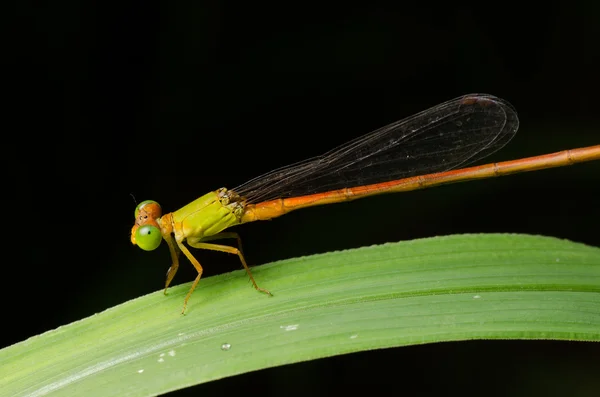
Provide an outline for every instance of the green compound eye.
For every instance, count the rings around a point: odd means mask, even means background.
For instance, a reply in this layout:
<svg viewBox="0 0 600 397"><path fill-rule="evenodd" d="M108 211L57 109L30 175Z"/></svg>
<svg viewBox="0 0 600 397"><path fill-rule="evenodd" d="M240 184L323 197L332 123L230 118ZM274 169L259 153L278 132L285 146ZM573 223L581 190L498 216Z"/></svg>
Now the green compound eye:
<svg viewBox="0 0 600 397"><path fill-rule="evenodd" d="M162 238L159 228L151 225L143 225L138 228L135 234L136 244L142 249L147 251L151 251L156 249L160 245Z"/></svg>
<svg viewBox="0 0 600 397"><path fill-rule="evenodd" d="M144 208L146 211L151 210L153 216L156 218L160 217L161 208L159 204L155 201L151 200L145 200L138 204L135 210L134 214L134 218L137 219L140 211L143 207L148 206L148 208Z"/></svg>

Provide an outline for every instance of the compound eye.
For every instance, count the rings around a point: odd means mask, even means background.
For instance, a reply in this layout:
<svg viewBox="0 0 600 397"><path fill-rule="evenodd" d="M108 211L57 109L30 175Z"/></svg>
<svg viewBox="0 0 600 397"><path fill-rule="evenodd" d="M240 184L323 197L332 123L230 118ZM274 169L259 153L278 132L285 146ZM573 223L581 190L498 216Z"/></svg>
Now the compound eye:
<svg viewBox="0 0 600 397"><path fill-rule="evenodd" d="M140 211L143 210L151 217L154 219L161 218L162 212L160 205L156 201L150 200L146 200L137 205L134 214L134 216L137 221Z"/></svg>
<svg viewBox="0 0 600 397"><path fill-rule="evenodd" d="M162 240L162 236L160 230L156 226L150 225L143 225L138 228L135 234L135 240L137 245L142 249L147 251L151 251L156 249L160 244Z"/></svg>

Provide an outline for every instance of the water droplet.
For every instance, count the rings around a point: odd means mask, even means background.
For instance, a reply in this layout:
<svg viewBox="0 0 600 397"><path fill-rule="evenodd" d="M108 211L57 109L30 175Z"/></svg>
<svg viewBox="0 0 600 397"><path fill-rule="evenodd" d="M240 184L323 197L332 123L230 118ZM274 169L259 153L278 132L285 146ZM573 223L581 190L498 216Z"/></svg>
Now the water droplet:
<svg viewBox="0 0 600 397"><path fill-rule="evenodd" d="M141 374L142 373L144 372L144 369L139 369L141 370L136 371Z"/></svg>
<svg viewBox="0 0 600 397"><path fill-rule="evenodd" d="M226 351L230 350L231 348L231 344L227 343L223 343L221 346L221 350Z"/></svg>
<svg viewBox="0 0 600 397"><path fill-rule="evenodd" d="M280 329L284 329L286 331L290 331L297 330L299 326L299 324L294 324L290 325L280 326Z"/></svg>
<svg viewBox="0 0 600 397"><path fill-rule="evenodd" d="M482 297L479 295L475 295L474 294L473 299L478 299Z"/></svg>
<svg viewBox="0 0 600 397"><path fill-rule="evenodd" d="M161 353L159 357L164 357L165 355L165 353Z"/></svg>
<svg viewBox="0 0 600 397"><path fill-rule="evenodd" d="M158 361L159 362L164 362L164 359L163 358L159 358Z"/></svg>
<svg viewBox="0 0 600 397"><path fill-rule="evenodd" d="M351 334L350 339L355 339L359 336L356 334L352 335Z"/></svg>
<svg viewBox="0 0 600 397"><path fill-rule="evenodd" d="M172 350L168 352L169 356L173 356L172 357L176 355L176 352L173 350Z"/></svg>

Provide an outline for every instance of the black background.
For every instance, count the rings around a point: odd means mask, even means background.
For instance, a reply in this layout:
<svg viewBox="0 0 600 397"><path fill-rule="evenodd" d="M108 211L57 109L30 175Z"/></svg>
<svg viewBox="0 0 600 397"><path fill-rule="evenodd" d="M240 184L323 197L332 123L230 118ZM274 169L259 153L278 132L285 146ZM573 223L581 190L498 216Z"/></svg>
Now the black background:
<svg viewBox="0 0 600 397"><path fill-rule="evenodd" d="M521 121L520 131L508 146L487 160L506 160L600 143L597 78L599 68L600 2L546 2L538 6L516 8L504 3L371 3L360 6L289 2L274 3L202 1L192 5L175 2L160 4L138 1L111 6L89 3L40 5L22 1L3 16L6 21L3 89L4 251L3 347L161 288L170 261L165 247L148 254L129 244L135 200L155 199L169 212L220 186L232 187L273 168L316 155L350 139L454 97L473 92L485 92L505 98L517 108ZM248 260L253 266L284 258L388 242L459 233L508 232L543 234L599 246L597 196L599 163L591 163L305 210L272 221L239 226ZM282 391L322 395L352 391L361 384L372 390L469 392L504 395L589 395L600 386L599 345L562 342L506 342L478 341L413 347L355 354L261 371L192 388L172 395L254 392L278 396ZM198 255L208 276L240 268L235 257L202 251ZM195 272L185 262L174 283L191 282Z"/></svg>

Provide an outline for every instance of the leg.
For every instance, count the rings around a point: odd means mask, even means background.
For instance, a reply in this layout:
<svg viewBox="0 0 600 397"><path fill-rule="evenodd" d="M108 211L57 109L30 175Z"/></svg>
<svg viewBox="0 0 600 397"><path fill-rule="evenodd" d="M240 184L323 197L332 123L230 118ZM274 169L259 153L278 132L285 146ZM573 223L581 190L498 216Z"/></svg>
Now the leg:
<svg viewBox="0 0 600 397"><path fill-rule="evenodd" d="M237 233L221 233L210 237L213 237L206 239L202 239L202 242L188 238L188 244L195 248L212 250L234 254L238 256L248 275L255 289L259 291L263 292L271 296L273 295L267 290L259 287L256 283L241 251L241 244ZM233 247L217 244L207 243L204 241L211 240L222 238L228 238L237 238L240 245L240 249ZM222 235L228 235L225 237Z"/></svg>
<svg viewBox="0 0 600 397"><path fill-rule="evenodd" d="M173 241L171 235L163 236L166 241L168 245L172 260L172 264L167 273L167 276L164 293L166 296L166 291L172 280L177 272L179 264L179 257L180 251Z"/></svg>
<svg viewBox="0 0 600 397"><path fill-rule="evenodd" d="M202 266L200 264L197 260L183 244L182 242L176 242L179 248L190 261L195 268L198 272L198 275L194 281L191 288L186 296L184 301L184 305L181 313L184 314L188 301L192 293L200 280L203 270Z"/></svg>
<svg viewBox="0 0 600 397"><path fill-rule="evenodd" d="M211 236L201 238L203 239L198 239L188 238L188 244L190 244L190 240L193 243L201 242L205 242L214 240L223 239L229 239L227 238L235 239L237 240L238 246L239 251L243 254L241 239L238 233L234 232L222 232Z"/></svg>

